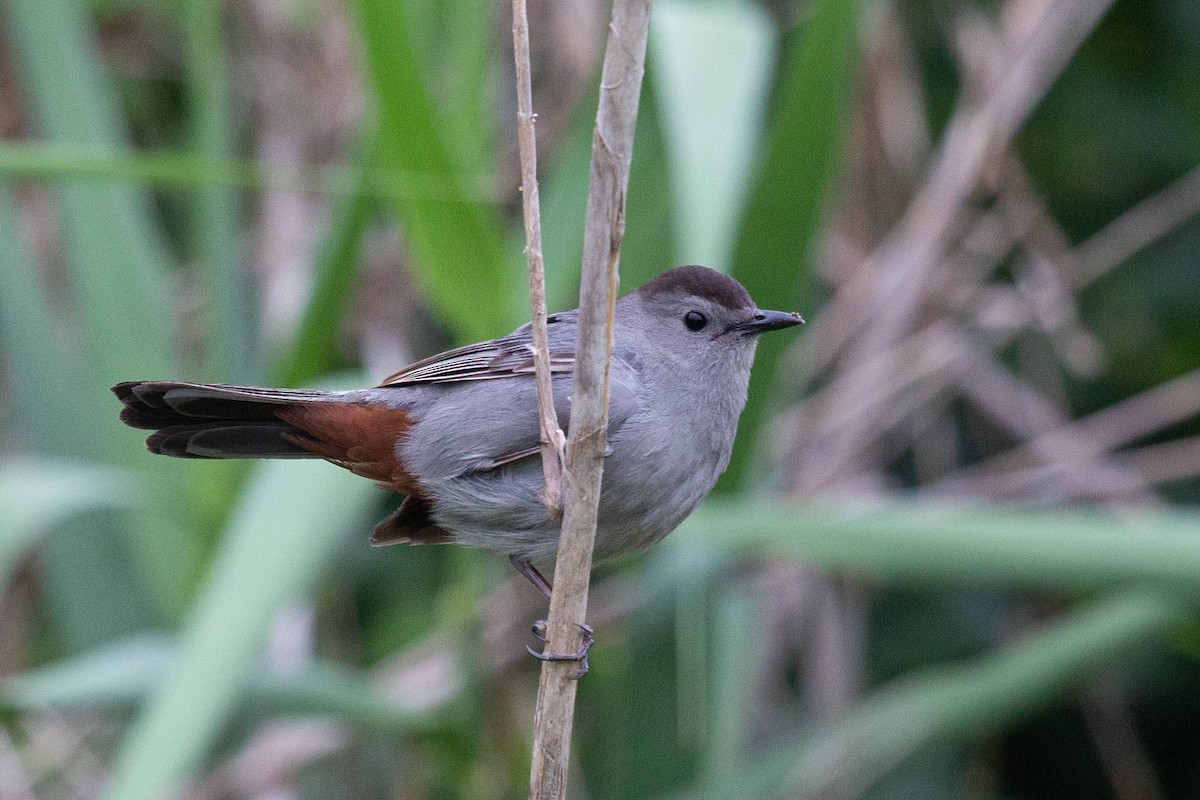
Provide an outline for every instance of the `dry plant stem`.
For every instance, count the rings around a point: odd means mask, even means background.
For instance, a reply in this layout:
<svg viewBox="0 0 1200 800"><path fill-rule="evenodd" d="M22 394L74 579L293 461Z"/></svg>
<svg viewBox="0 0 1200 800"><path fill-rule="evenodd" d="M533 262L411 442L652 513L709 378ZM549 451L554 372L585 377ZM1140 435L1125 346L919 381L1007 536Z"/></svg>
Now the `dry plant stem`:
<svg viewBox="0 0 1200 800"><path fill-rule="evenodd" d="M1093 236L1080 244L1068 257L1068 270L1072 271L1075 288L1084 288L1200 212L1200 168L1196 168L1169 186L1122 214Z"/></svg>
<svg viewBox="0 0 1200 800"><path fill-rule="evenodd" d="M1006 43L1007 53L1016 50L1006 61L1005 68L981 104L959 106L951 120L925 184L909 206L906 215L868 260L877 267L862 270L860 277L838 292L836 311L866 302L876 319L850 358L851 363L866 353L875 352L903 335L923 294L929 270L935 268L949 242L954 227L990 156L1005 146L1079 46L1109 8L1114 0L1058 0L1044 15L1036 29L1023 41ZM823 358L830 358L847 343L835 342L825 345ZM810 369L825 367L825 360Z"/></svg>
<svg viewBox="0 0 1200 800"><path fill-rule="evenodd" d="M1105 485L1108 494L1125 500L1134 499L1149 503L1155 499L1146 481L1137 473L1088 436L1088 430L1072 426L1067 415L994 360L989 354L976 350L965 340L962 345L969 353L971 368L957 379L961 393L1000 424L1022 438L1041 464L1054 466L1070 497L1084 496L1097 485ZM1052 440L1043 437L1052 430L1059 434Z"/></svg>
<svg viewBox="0 0 1200 800"><path fill-rule="evenodd" d="M547 652L566 653L578 651L582 639L579 625L584 621L606 441L609 364L612 347L612 323L617 291L619 248L624 229L625 200L644 64L650 12L650 0L614 0L601 80L599 106L594 131L584 243L571 424L567 450L564 511L548 623ZM542 665L536 710L529 796L535 800L558 800L565 797L576 685L569 677L576 664L547 662Z"/></svg>
<svg viewBox="0 0 1200 800"><path fill-rule="evenodd" d="M873 322L859 341L826 342L812 371L821 368L840 351L848 363L861 363L903 338L910 330L921 300L925 297L932 271L939 265L969 197L989 159L1001 152L1076 50L1112 4L1113 0L1058 0L1045 11L1031 33L1015 44L1016 51L980 105L959 107L952 118L927 181L896 228L874 252L859 277L840 290L829 311L854 316L870 314ZM854 431L834 451L833 462L826 464L826 473L834 477L854 471L853 459L869 445L863 432ZM867 392L886 381L886 364L880 370L863 375L865 381L858 391Z"/></svg>
<svg viewBox="0 0 1200 800"><path fill-rule="evenodd" d="M1079 702L1083 720L1094 744L1114 797L1118 800L1161 800L1165 795L1153 764L1141 741L1129 701L1118 688L1109 682L1102 682L1085 693Z"/></svg>
<svg viewBox="0 0 1200 800"><path fill-rule="evenodd" d="M1060 454L1055 461L1065 469L1085 464L1090 460L1191 417L1200 411L1200 369L1186 374L1068 424L1041 434L1035 438L985 461L962 469L931 487L933 491L968 492L992 478L1026 470L1030 461L1037 462L1036 453L1054 451Z"/></svg>
<svg viewBox="0 0 1200 800"><path fill-rule="evenodd" d="M540 223L540 203L538 191L535 121L532 104L529 34L525 0L513 0L513 34L518 112L518 139L522 178L523 211L526 237L525 251L528 262L534 363L539 412L541 453L545 486L542 499L551 517L558 519L561 514L562 480L562 461L565 454L565 437L558 423L554 403L548 343L544 269Z"/></svg>
<svg viewBox="0 0 1200 800"><path fill-rule="evenodd" d="M1173 440L1123 452L1120 454L1147 482L1160 483L1190 479L1200 474L1200 435L1187 438Z"/></svg>
<svg viewBox="0 0 1200 800"><path fill-rule="evenodd" d="M0 795L18 800L37 800L34 780L26 771L20 752L6 730L0 729Z"/></svg>

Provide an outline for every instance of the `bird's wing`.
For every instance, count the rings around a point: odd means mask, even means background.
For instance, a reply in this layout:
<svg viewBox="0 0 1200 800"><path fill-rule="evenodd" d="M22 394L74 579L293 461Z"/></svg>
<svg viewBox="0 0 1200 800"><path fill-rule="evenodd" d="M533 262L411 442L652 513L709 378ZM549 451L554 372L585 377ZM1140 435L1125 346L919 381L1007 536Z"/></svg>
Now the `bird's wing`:
<svg viewBox="0 0 1200 800"><path fill-rule="evenodd" d="M446 478L491 471L538 454L540 434L534 381L530 326L526 325L506 337L444 353L413 365L385 381L381 388L423 385L442 387L421 410L421 421L409 434L410 450L428 456L428 462L420 467L422 473ZM570 423L577 313L573 311L552 315L548 321L555 404L559 424L568 431ZM610 369L608 416L610 436L641 404L637 366L615 354ZM501 392L489 381L501 378L515 378Z"/></svg>
<svg viewBox="0 0 1200 800"><path fill-rule="evenodd" d="M525 374L533 375L533 366L531 325L526 324L507 336L450 350L419 361L388 377L380 384L379 388L424 384L488 380ZM573 330L569 336L563 336L565 329L575 327L576 312L565 312L551 315L547 320L548 326L556 335L550 349L550 368L552 373L570 373L574 367Z"/></svg>
<svg viewBox="0 0 1200 800"><path fill-rule="evenodd" d="M423 451L434 456L439 463L427 466L426 472L446 477L490 472L506 465L539 455L540 433L536 395L532 379L509 391L498 392L480 383L458 384L445 403L440 403L426 412L427 422L416 433L427 438L421 445ZM611 369L608 409L608 434L611 438L641 406L638 381L632 366L614 358ZM558 422L568 432L571 424L571 375L561 375L554 378L555 409ZM482 437L479 430L485 430L487 435Z"/></svg>

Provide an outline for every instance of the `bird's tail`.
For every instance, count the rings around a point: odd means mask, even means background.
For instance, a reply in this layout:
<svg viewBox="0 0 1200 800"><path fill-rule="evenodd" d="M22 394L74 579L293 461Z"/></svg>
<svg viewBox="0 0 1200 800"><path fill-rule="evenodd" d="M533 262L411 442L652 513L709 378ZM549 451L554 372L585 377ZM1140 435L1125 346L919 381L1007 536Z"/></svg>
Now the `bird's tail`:
<svg viewBox="0 0 1200 800"><path fill-rule="evenodd" d="M323 458L400 493L412 495L417 486L397 452L411 424L409 411L395 405L394 388L341 392L264 388L164 381L122 382L111 389L124 405L120 419L132 427L154 431L145 442L152 453L187 458L229 459L250 458Z"/></svg>
<svg viewBox="0 0 1200 800"><path fill-rule="evenodd" d="M111 389L124 405L119 419L132 427L153 431L146 441L147 449L154 453L185 458L318 458L327 456L314 450L305 431L288 420L296 417L298 409L315 404L325 404L335 399L335 393L306 390L276 389L166 381L121 382Z"/></svg>

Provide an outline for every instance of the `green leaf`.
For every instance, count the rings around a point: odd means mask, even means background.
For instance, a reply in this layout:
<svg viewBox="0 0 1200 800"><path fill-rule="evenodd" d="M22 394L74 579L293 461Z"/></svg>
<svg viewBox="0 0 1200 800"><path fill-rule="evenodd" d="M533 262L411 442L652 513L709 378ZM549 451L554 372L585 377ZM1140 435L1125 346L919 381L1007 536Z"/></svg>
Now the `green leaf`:
<svg viewBox="0 0 1200 800"><path fill-rule="evenodd" d="M176 660L175 638L164 634L140 634L109 643L75 658L67 659L32 671L0 678L0 707L9 710L32 710L124 707L142 699L148 690L172 668Z"/></svg>
<svg viewBox="0 0 1200 800"><path fill-rule="evenodd" d="M339 665L319 662L307 666L293 674L261 675L246 691L247 710L270 715L297 715L329 714L366 729L380 731L391 735L429 730L437 727L436 712L442 703L435 704L434 708L416 707L419 698L385 696L363 677Z"/></svg>
<svg viewBox="0 0 1200 800"><path fill-rule="evenodd" d="M507 48L497 50L498 39L494 34L494 6L477 0L440 0L438 11L442 18L436 40L446 48L438 62L446 89L439 97L446 108L447 132L453 139L453 149L460 154L461 164L471 171L484 172L488 167L494 145L490 126L494 111L489 89L493 84L493 61L506 57Z"/></svg>
<svg viewBox="0 0 1200 800"><path fill-rule="evenodd" d="M375 151L375 138L373 133L359 149L353 191L333 204L330 224L321 241L314 265L314 282L303 315L291 342L274 374L273 386L300 386L334 367L336 341L342 319L355 284L361 240L376 204L368 192Z"/></svg>
<svg viewBox="0 0 1200 800"><path fill-rule="evenodd" d="M626 212L627 226L621 248L621 289L626 292L644 283L676 263L670 179L665 156L664 134L653 90L654 80L652 72L645 77L633 150ZM546 263L548 307L552 310L575 308L578 304L584 222L586 210L592 139L598 94L591 93L580 101L573 114L569 130L545 181L542 195L543 246ZM528 299L524 297L522 309L528 315ZM515 251L524 246L523 232Z"/></svg>
<svg viewBox="0 0 1200 800"><path fill-rule="evenodd" d="M813 307L811 267L815 237L832 180L836 174L846 119L854 101L853 82L857 57L858 0L815 0L810 22L788 41L764 151L746 205L734 253L732 274L744 284L761 308L805 311ZM758 348L747 405L741 417L739 444L717 489L723 492L744 485L750 476L750 455L758 445L783 352L794 339L784 333L763 337Z"/></svg>
<svg viewBox="0 0 1200 800"><path fill-rule="evenodd" d="M93 450L86 456L133 466L149 465L115 420L115 404L107 388L118 381L141 377L168 378L174 374L170 314L175 304L165 276L170 260L146 191L128 186L62 185L55 192L72 303L68 311L81 322L78 370L65 397L91 421L92 409L111 409L112 417L95 424L85 440ZM4 30L12 46L14 63L44 139L98 155L121 153L127 149L127 136L115 93L96 48L85 6L77 0L8 0ZM168 610L179 600L175 594L154 593L141 603L128 601L131 580L147 590L164 586L158 582L191 559L193 547L181 526L135 527L128 541L110 515L98 515L73 531L62 530L47 544L46 565L49 585L70 590L71 595L51 595L62 630L76 633L75 645L86 645L121 618L131 627L161 622L159 614L139 613L138 608ZM155 492L155 506L172 518L185 518L183 501L173 491ZM159 463L154 478L172 475L172 466Z"/></svg>
<svg viewBox="0 0 1200 800"><path fill-rule="evenodd" d="M78 402L97 404L111 402L106 388L117 381L143 374L156 377L170 377L172 365L170 311L174 303L166 281L166 268L170 262L146 194L133 188L110 186L61 186L57 191L65 252L77 306L87 330L85 350L93 370L93 380L78 388ZM24 83L45 139L60 143L68 143L97 154L120 152L127 144L115 94L96 51L84 7L75 0L8 0L6 28Z"/></svg>
<svg viewBox="0 0 1200 800"><path fill-rule="evenodd" d="M80 514L101 510L125 509L134 506L138 477L135 473L106 466L64 461L23 459L0 462L0 542L0 588L6 586L13 569L28 544L64 522Z"/></svg>
<svg viewBox="0 0 1200 800"><path fill-rule="evenodd" d="M440 114L431 97L433 80L414 45L413 7L390 0L356 0L353 4L364 46L369 83L377 105L380 123L380 161L385 167L396 170L400 180L414 172L424 174L446 192L442 198L397 197L395 207L411 258L411 270L435 308L443 314L460 339L475 340L490 338L528 317L527 305L519 316L513 299L520 295L524 275L507 256L500 221L491 206L462 199L469 166L454 150L455 134L444 129L454 121Z"/></svg>
<svg viewBox="0 0 1200 800"><path fill-rule="evenodd" d="M706 504L683 524L684 535L703 542L744 551L797 558L822 567L892 580L1006 584L1020 586L1076 588L1097 587L1128 582L1157 582L1193 588L1200 587L1200 512L1182 510L1119 514L1101 509L1070 510L905 501L863 501L852 503L799 504L756 502Z"/></svg>
<svg viewBox="0 0 1200 800"><path fill-rule="evenodd" d="M1077 690L1111 664L1163 637L1192 618L1191 608L1177 598L1134 590L1104 598L1038 630L976 663L918 673L881 689L843 717L813 733L782 787L771 788L757 796L776 797L784 788L788 797L809 798L860 794L921 748L931 742L970 740L1000 731L1061 697Z"/></svg>
<svg viewBox="0 0 1200 800"><path fill-rule="evenodd" d="M734 796L751 798L860 796L919 750L932 744L965 742L996 733L1082 687L1103 670L1185 624L1192 615L1188 604L1171 595L1138 590L1115 594L1093 602L977 661L915 673L880 688L841 717L740 763L735 783L701 785L683 796L699 798Z"/></svg>
<svg viewBox="0 0 1200 800"><path fill-rule="evenodd" d="M3 359L6 378L4 388L11 401L12 421L21 434L20 444L59 456L87 456L102 452L103 437L98 433L105 416L100 407L76 402L74 389L87 379L86 363L74 349L70 348L52 311L35 266L28 258L15 219L15 208L7 188L0 184L0 355Z"/></svg>
<svg viewBox="0 0 1200 800"><path fill-rule="evenodd" d="M239 197L227 188L209 187L192 194L191 253L198 264L204 302L203 313L205 332L205 379L229 383L250 384L260 377L255 294L250 275L242 257L238 241ZM200 157L228 159L234 151L235 132L231 112L222 31L223 3L203 1L182 4L190 126L195 151Z"/></svg>
<svg viewBox="0 0 1200 800"><path fill-rule="evenodd" d="M584 222L586 210L593 126L597 97L596 93L590 93L573 110L568 128L552 157L545 157L539 147L539 191L541 200L543 253L545 260L547 306L551 311L575 308L578 304ZM515 239L514 251L523 254L525 239L523 229ZM631 182L637 178L638 170L631 170ZM641 151L635 145L634 158ZM639 125L635 135L644 127Z"/></svg>
<svg viewBox="0 0 1200 800"><path fill-rule="evenodd" d="M0 678L0 709L15 711L98 709L119 709L134 705L156 689L179 664L179 646L175 637L164 634L141 634L110 643L83 655L20 674ZM385 697L367 678L334 664L317 662L283 674L256 673L248 681L237 713L267 715L332 715L363 728L396 734L431 728L431 708L416 708L408 698Z"/></svg>
<svg viewBox="0 0 1200 800"><path fill-rule="evenodd" d="M5 511L0 523L0 587L4 586L31 541L43 540L45 569L42 578L47 605L59 626L59 633L71 646L86 647L107 637L139 628L162 618L140 586L141 577L132 563L120 523L137 515L115 515L113 511L133 510L146 485L140 474L103 465L69 461L21 459L9 461L0 466L0 507Z"/></svg>
<svg viewBox="0 0 1200 800"><path fill-rule="evenodd" d="M186 622L180 641L179 662L157 687L123 742L103 797L151 800L170 794L203 759L217 734L235 710L235 702L255 671L270 624L281 607L311 584L349 528L356 530L376 491L369 482L320 462L265 462L254 474L229 524L202 590Z"/></svg>
<svg viewBox="0 0 1200 800"><path fill-rule="evenodd" d="M116 517L110 511L146 497L149 487L144 480L133 486L132 475L116 480L110 467L66 461L61 468L46 468L46 462L30 462L26 489L16 494L10 506L35 501L63 514L38 529L45 537L43 582L48 606L62 638L71 647L85 648L112 635L119 635L165 619L167 613L179 609L190 582L186 577L198 554L184 531L137 514ZM9 195L0 187L0 330L14 415L21 443L47 456L88 456L109 451L104 446L108 431L117 427L114 403L81 403L79 388L92 382L85 357L75 348L68 347L58 320L54 317L34 266L27 260L14 221ZM7 580L8 560L20 552L19 546L0 559L0 578ZM74 479L82 469L91 482ZM61 489L65 480L70 488L69 495Z"/></svg>
<svg viewBox="0 0 1200 800"><path fill-rule="evenodd" d="M670 122L662 118L656 96L653 74L648 74L643 82L643 89L634 141L626 209L626 230L621 245L621 291L625 293L645 283L665 270L679 264L671 176L667 155L666 129ZM576 258L570 287L575 294L573 305L577 305L581 258ZM582 236L582 216L576 222ZM582 192L586 203L586 180Z"/></svg>
<svg viewBox="0 0 1200 800"><path fill-rule="evenodd" d="M231 160L176 152L97 152L93 149L65 144L33 142L0 142L0 174L21 179L72 183L147 184L155 186L192 188L227 187L251 190L274 190L349 195L362 191L376 197L398 197L445 198L449 190L436 184L436 175L415 172L404 174L374 166L361 189L360 162L347 165L280 164L276 162ZM461 199L479 202L494 200L490 176L474 174L460 181Z"/></svg>
<svg viewBox="0 0 1200 800"><path fill-rule="evenodd" d="M703 264L727 272L734 243L738 215L743 206L752 159L762 127L766 92L774 59L773 29L762 7L740 2L685 2L681 0L661 0L655 5L648 63L653 72L670 167L677 253L683 263ZM632 226L642 221L630 215Z"/></svg>
<svg viewBox="0 0 1200 800"><path fill-rule="evenodd" d="M754 682L745 679L747 654L753 653L760 640L758 624L760 611L755 600L745 588L718 593L713 623L716 634L711 637L712 659L710 692L711 722L701 769L706 781L719 785L736 785L740 771L738 763L747 728L747 709L754 706Z"/></svg>

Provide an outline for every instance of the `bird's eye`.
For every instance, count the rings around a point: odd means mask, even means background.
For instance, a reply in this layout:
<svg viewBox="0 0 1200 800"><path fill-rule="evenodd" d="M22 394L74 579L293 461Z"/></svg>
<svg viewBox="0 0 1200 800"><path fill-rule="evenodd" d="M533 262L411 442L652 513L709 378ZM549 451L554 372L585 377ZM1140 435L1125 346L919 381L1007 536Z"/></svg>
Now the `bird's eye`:
<svg viewBox="0 0 1200 800"><path fill-rule="evenodd" d="M689 311L683 316L683 321L687 329L694 332L702 330L707 324L708 320L703 314L697 311Z"/></svg>

